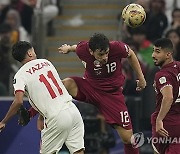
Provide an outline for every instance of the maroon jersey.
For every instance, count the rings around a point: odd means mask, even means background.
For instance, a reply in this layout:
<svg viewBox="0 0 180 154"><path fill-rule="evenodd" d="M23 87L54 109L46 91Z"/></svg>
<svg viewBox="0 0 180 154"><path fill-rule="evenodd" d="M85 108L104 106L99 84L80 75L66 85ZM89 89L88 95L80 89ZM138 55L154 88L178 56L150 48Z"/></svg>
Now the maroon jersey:
<svg viewBox="0 0 180 154"><path fill-rule="evenodd" d="M180 86L180 62L175 61L171 63L164 66L160 71L156 73L155 78L154 85L156 93L156 107L155 111L152 116L152 124L155 124L155 121L160 109L163 96L162 95L161 90L166 86L172 86L173 88L173 102L171 107L169 111L165 117L163 121L165 125L176 125L180 124L180 91L179 92ZM179 120L177 120L178 118Z"/></svg>
<svg viewBox="0 0 180 154"><path fill-rule="evenodd" d="M109 45L110 45L109 49L110 49L108 57L108 61L106 64L102 65L100 64L98 60L94 59L96 58L90 54L89 49L89 45L87 41L82 41L77 45L76 52L78 56L82 61L86 69L84 76L92 85L93 87L106 91L112 91L116 90L123 85L125 77L123 76L122 71L121 59L124 58L126 58L128 55L129 49L127 45L119 41L111 41Z"/></svg>

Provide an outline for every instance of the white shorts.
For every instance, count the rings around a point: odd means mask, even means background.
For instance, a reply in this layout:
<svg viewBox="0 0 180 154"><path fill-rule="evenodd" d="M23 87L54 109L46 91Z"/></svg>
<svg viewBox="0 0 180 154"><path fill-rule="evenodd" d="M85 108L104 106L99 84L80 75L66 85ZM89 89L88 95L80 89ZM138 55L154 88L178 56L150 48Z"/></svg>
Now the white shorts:
<svg viewBox="0 0 180 154"><path fill-rule="evenodd" d="M72 103L72 105L70 105L70 107L64 110L60 111L58 115L50 119L46 119L45 122L47 127L44 128L41 132L41 148L40 153L43 154L47 154L58 153L59 151L62 147L64 143L65 143L71 154L83 148L84 148L84 124L81 116L79 111L76 106Z"/></svg>

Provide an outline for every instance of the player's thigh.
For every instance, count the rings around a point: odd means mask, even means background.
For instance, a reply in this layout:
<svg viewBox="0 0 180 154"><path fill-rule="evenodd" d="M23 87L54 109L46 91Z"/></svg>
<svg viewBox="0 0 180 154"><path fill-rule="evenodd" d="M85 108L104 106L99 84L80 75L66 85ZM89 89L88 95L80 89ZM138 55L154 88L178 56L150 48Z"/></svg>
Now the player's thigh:
<svg viewBox="0 0 180 154"><path fill-rule="evenodd" d="M114 126L116 130L121 138L124 144L130 144L131 142L131 138L133 134L133 133L132 129L125 129L122 127L117 125L115 126Z"/></svg>
<svg viewBox="0 0 180 154"><path fill-rule="evenodd" d="M76 97L76 96L78 92L78 88L76 82L75 83L74 79L70 78L66 78L62 80L63 83L65 87L71 96Z"/></svg>
<svg viewBox="0 0 180 154"><path fill-rule="evenodd" d="M63 126L59 127L58 125L59 125L57 121L55 120L53 120L49 122L47 127L44 128L41 132L41 148L40 152L43 154L47 153L51 153L59 151L62 147L68 135L68 132L64 130L66 129L64 128L68 128L66 127L61 127ZM66 119L67 123L69 122Z"/></svg>
<svg viewBox="0 0 180 154"><path fill-rule="evenodd" d="M82 153L82 150L80 149L84 149L84 124L81 116L77 108L75 107L76 108L71 108L71 113L73 113L73 119L74 117L72 128L69 133L65 143L71 154L72 153Z"/></svg>
<svg viewBox="0 0 180 154"><path fill-rule="evenodd" d="M70 132L66 141L65 142L65 143L71 154L76 153L78 153L78 151L81 152L83 148L84 149L85 148L84 145L84 127L81 125L75 128L76 127L74 127L71 132Z"/></svg>

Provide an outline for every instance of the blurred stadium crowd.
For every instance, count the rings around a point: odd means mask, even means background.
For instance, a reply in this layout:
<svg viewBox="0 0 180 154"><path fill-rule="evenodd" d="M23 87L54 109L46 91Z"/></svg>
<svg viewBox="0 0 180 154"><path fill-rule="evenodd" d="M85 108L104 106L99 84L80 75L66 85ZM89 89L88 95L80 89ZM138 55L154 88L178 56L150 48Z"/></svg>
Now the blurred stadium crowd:
<svg viewBox="0 0 180 154"><path fill-rule="evenodd" d="M38 14L37 14L40 9L43 8L42 12L44 20L43 19L43 24L48 26L47 27L47 35L52 35L52 21L54 17L58 15L60 10L58 2L55 0L43 0L42 2L35 0L1 0L0 3L0 75L0 94L1 96L6 95L12 95L12 92L10 92L10 87L12 87L10 84L10 80L11 80L10 76L16 72L19 66L12 60L10 50L11 50L11 46L18 41L28 41L32 43L33 43L33 30L36 28L32 26L35 24L35 19Z"/></svg>
<svg viewBox="0 0 180 154"><path fill-rule="evenodd" d="M151 130L150 120L150 116L154 109L155 103L154 99L153 86L152 87L154 75L158 68L155 68L151 57L153 46L153 41L161 37L166 37L172 40L174 47L174 59L178 61L180 60L180 0L137 0L128 2L135 2L141 5L145 8L147 15L145 23L140 27L133 29L126 26L121 20L121 11L117 17L117 19L121 24L119 30L122 32L119 38L129 45L134 50L138 57L147 81L147 88L141 93L135 91L136 83L136 77L131 68L126 61L123 61L123 70L126 77L126 83L124 87L124 94L127 100L127 104L134 126L135 132ZM34 22L39 10L43 7L43 24L46 25L46 36L54 35L53 23L54 17L62 14L62 9L60 4L60 0L42 0L42 2L37 0L1 0L0 3L0 96L9 96L13 95L12 85L12 77L20 66L11 58L11 46L18 41L23 40L29 41L38 46L35 41L33 33L35 22ZM104 126L103 118L94 108L80 103L77 103L82 114L85 120L85 125L90 134L96 134L99 127L102 134L105 134L102 140L105 147L110 148L106 145L113 147L115 142L113 137L106 142L105 138L109 138L113 135L111 131L107 137L107 130L109 130L108 126ZM94 131L88 126L94 124L96 129ZM92 118L88 121L88 117L95 117L95 119L92 123ZM103 153L108 153L108 149L102 149ZM100 118L100 126L96 127L97 123ZM94 140L93 135L90 137L86 139Z"/></svg>

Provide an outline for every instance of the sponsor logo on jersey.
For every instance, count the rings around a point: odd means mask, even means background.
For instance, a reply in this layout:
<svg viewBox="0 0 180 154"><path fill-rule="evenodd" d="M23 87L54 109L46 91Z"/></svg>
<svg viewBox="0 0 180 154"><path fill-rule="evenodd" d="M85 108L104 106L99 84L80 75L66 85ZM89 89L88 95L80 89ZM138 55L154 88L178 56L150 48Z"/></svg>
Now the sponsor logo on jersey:
<svg viewBox="0 0 180 154"><path fill-rule="evenodd" d="M94 70L96 74L97 75L101 75L102 71L101 73L101 69L103 68L99 67L98 68L94 68Z"/></svg>
<svg viewBox="0 0 180 154"><path fill-rule="evenodd" d="M94 72L95 71L102 69L103 68L94 68Z"/></svg>

